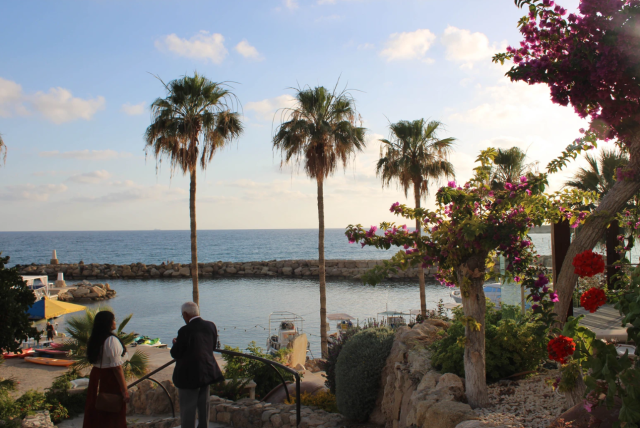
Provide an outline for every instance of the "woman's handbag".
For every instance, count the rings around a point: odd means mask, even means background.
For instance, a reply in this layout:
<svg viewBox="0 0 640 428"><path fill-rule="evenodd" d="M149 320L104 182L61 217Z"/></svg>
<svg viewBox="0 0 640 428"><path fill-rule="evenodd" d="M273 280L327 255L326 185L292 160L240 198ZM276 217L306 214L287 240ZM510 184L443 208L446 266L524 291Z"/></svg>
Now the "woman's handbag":
<svg viewBox="0 0 640 428"><path fill-rule="evenodd" d="M102 382L103 370L102 365L104 354L104 342L102 352L100 367L100 377L98 383L98 391L96 400L95 409L100 411L114 413L118 413L121 411L124 400L122 395L117 394L102 392L100 390L100 386Z"/></svg>

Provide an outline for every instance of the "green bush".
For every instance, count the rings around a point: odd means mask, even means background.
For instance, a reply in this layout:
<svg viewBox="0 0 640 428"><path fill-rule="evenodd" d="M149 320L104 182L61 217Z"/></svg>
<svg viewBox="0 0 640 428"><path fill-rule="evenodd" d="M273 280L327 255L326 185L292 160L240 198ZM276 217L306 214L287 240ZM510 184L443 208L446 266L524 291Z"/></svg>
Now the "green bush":
<svg viewBox="0 0 640 428"><path fill-rule="evenodd" d="M335 339L331 339L328 343L328 354L326 360L322 363L320 368L325 371L325 378L326 376L325 386L329 389L331 393L335 395L336 391L335 374L336 366L340 353L347 342L356 334L362 330L358 327L353 327L343 332L339 332Z"/></svg>
<svg viewBox="0 0 640 428"><path fill-rule="evenodd" d="M352 337L344 346L338 357L336 368L336 394L338 411L348 418L363 422L367 420L375 405L381 382L381 373L391 349L394 337L394 332L387 328L375 328L361 331Z"/></svg>
<svg viewBox="0 0 640 428"><path fill-rule="evenodd" d="M281 379L273 368L262 362L251 359L223 354L223 358L226 362L224 375L226 379L252 379L256 384L256 398L262 398L274 388L282 383ZM251 355L268 359L281 363L285 363L287 354L291 352L289 349L282 349L274 356L263 352L262 348L257 346L255 342L251 342L247 348L247 353ZM294 375L281 369L277 369L284 377L286 381L294 381ZM239 348L233 348L225 345L226 350L237 352L241 352Z"/></svg>
<svg viewBox="0 0 640 428"><path fill-rule="evenodd" d="M54 380L52 386L43 393L31 390L26 392L19 398L14 400L9 393L10 387L0 385L0 421L4 421L4 425L0 424L1 427L8 428L19 427L23 418L29 414L42 410L49 410L51 419L54 423L58 423L64 420L75 416L84 412L86 397L86 393L72 394L68 394L67 389L71 386L69 381L78 378L78 373L72 370L65 373Z"/></svg>
<svg viewBox="0 0 640 428"><path fill-rule="evenodd" d="M247 379L230 379L229 382L221 382L210 385L210 395L214 395L219 397L233 401L236 401L240 399L249 397L249 394L245 390L246 386L250 381Z"/></svg>
<svg viewBox="0 0 640 428"><path fill-rule="evenodd" d="M536 369L546 355L546 330L540 328L539 323L529 318L520 316L520 310L504 304L502 310L496 310L493 304L488 303L485 319L485 327L486 377L488 382L493 382L517 373ZM464 358L465 328L462 320L463 312L459 309L454 311L455 316L453 323L440 340L436 341L432 346L432 352L431 362L434 368L445 373L453 373L464 378Z"/></svg>

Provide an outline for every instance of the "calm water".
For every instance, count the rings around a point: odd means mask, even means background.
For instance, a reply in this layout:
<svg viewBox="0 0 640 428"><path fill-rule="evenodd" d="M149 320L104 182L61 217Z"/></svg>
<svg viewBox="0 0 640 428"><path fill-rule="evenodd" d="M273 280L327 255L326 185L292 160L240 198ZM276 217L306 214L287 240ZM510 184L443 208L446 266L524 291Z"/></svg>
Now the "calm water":
<svg viewBox="0 0 640 428"><path fill-rule="evenodd" d="M222 344L245 348L251 340L264 347L268 336L268 318L270 313L276 311L291 311L304 317L303 329L308 335L313 353L316 357L320 354L319 325L319 293L317 281L301 279L267 278L238 279L234 278L215 279L201 279L200 284L201 311L204 318L214 321L220 330L220 339ZM117 297L104 303L112 307L120 320L130 313L134 315L127 329L152 337L160 337L163 343L171 343L171 339L177 335L177 330L184 324L180 314L180 304L191 299L191 279L178 280L120 280L108 281L117 292ZM359 281L328 281L327 285L327 303L328 313L345 312L361 320L375 316L386 309L404 311L419 308L419 291L416 283L386 283L374 287L362 285ZM446 302L454 301L449 297L450 289L436 284L428 284L427 289L428 308L434 309L440 297ZM60 331L64 331L65 316L57 319ZM335 326L332 322L331 329L335 333ZM98 304L88 304L92 308Z"/></svg>
<svg viewBox="0 0 640 428"><path fill-rule="evenodd" d="M189 231L99 231L95 232L0 232L0 252L11 257L10 264L48 263L53 249L57 250L58 259L63 263L76 263L82 260L86 263L128 264L138 262L157 264L169 260L181 263L190 263L190 244ZM293 230L203 230L198 232L198 259L203 262L226 261L256 261L298 259L317 259L317 229L297 229ZM387 251L348 243L343 229L326 229L325 249L326 259L381 259L390 258L396 250ZM551 254L550 236L546 234L533 234L532 238L540 254Z"/></svg>

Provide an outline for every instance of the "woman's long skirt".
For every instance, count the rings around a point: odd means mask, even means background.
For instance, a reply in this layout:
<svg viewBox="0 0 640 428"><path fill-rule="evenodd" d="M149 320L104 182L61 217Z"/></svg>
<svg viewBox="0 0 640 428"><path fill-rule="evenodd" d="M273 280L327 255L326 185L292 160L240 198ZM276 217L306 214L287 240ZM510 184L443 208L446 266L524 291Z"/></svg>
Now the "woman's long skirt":
<svg viewBox="0 0 640 428"><path fill-rule="evenodd" d="M85 412L83 424L83 428L126 428L126 404L123 402L122 409L117 413L100 411L95 408L99 383L101 392L121 395L121 390L113 370L113 368L100 369L95 367L91 369L89 384L87 390L87 399L85 407Z"/></svg>

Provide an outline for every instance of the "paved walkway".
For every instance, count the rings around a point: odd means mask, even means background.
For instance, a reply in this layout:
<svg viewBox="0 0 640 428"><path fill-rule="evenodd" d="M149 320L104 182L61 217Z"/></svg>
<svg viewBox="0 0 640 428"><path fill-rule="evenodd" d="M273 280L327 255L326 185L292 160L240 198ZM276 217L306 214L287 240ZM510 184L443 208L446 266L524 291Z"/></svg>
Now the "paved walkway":
<svg viewBox="0 0 640 428"><path fill-rule="evenodd" d="M156 415L152 416L136 415L128 416L127 419L128 424L146 422L171 417L171 415ZM82 414L72 419L66 420L62 422L57 424L57 428L82 428L83 421L84 415ZM209 428L224 428L228 426L217 423L211 422L209 424Z"/></svg>
<svg viewBox="0 0 640 428"><path fill-rule="evenodd" d="M627 342L627 336L626 328L622 326L622 315L610 304L606 304L598 309L595 313L590 313L583 308L574 308L574 314L576 317L580 315L586 315L581 321L581 325L585 326L593 331L598 339L614 340L621 342Z"/></svg>

